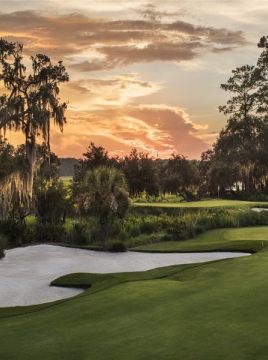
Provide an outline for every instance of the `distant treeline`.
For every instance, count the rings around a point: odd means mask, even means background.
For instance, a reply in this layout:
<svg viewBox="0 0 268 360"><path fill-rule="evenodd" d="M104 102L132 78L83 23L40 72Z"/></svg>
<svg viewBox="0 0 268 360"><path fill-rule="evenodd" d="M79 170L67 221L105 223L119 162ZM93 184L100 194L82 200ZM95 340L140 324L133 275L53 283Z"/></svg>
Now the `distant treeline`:
<svg viewBox="0 0 268 360"><path fill-rule="evenodd" d="M60 158L60 176L73 176L74 174L74 165L78 164L78 160L74 158Z"/></svg>

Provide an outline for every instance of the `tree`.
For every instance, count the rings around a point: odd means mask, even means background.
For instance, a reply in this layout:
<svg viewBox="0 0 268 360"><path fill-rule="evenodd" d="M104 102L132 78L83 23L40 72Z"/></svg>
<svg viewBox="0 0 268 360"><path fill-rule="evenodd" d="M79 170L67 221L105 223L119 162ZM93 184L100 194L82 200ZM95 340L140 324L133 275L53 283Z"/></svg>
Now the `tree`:
<svg viewBox="0 0 268 360"><path fill-rule="evenodd" d="M34 212L38 222L44 225L48 224L53 225L64 225L66 215L72 211L73 206L68 193L68 188L64 185L63 181L59 179L59 170L60 162L58 157L52 152L49 153L48 149L45 143L37 146L37 162L39 163L38 170L35 174L33 192L33 198Z"/></svg>
<svg viewBox="0 0 268 360"><path fill-rule="evenodd" d="M21 207L21 203L27 202L27 194L24 187L25 171L23 160L23 154L21 146L15 149L14 146L10 145L4 137L0 136L0 165L1 163L0 172L0 217L5 220L8 216L17 217L21 220L23 217L21 213L23 208Z"/></svg>
<svg viewBox="0 0 268 360"><path fill-rule="evenodd" d="M163 188L163 193L168 192L174 194L179 195L186 201L195 199L195 197L191 190L194 187L198 185L199 181L199 175L196 164L186 159L183 155L177 154L172 154L172 157L168 161L165 168Z"/></svg>
<svg viewBox="0 0 268 360"><path fill-rule="evenodd" d="M49 151L50 151L50 124L52 119L62 132L66 119L64 115L67 106L66 102L60 103L59 94L59 84L69 81L69 77L60 60L56 66L51 63L50 58L45 55L39 54L31 57L32 67L32 72L26 72L26 68L22 61L23 44L19 43L12 43L2 39L0 41L0 63L2 67L2 71L0 77L9 93L8 95L5 94L0 97L0 129L10 129L22 131L25 137L26 161L27 170L24 186L28 196L25 204L25 208L29 209L32 201L33 182L36 163L36 140L40 133L42 135Z"/></svg>
<svg viewBox="0 0 268 360"><path fill-rule="evenodd" d="M90 144L87 148L85 153L83 153L83 158L79 159L77 164L74 165L74 175L71 186L73 195L74 197L81 192L80 188L82 183L83 183L87 172L96 168L100 166L116 166L117 162L117 158L110 158L107 151L101 146L97 146L91 141Z"/></svg>
<svg viewBox="0 0 268 360"><path fill-rule="evenodd" d="M127 189L125 178L122 172L113 167L104 166L100 166L87 172L81 189L81 193L78 199L78 206L81 212L87 214L95 216L99 222L102 234L103 246L103 250L107 252L108 231L109 217L113 214L120 218L124 217L130 205L130 201Z"/></svg>
<svg viewBox="0 0 268 360"><path fill-rule="evenodd" d="M256 154L258 147L258 138L262 127L263 97L261 94L263 90L261 90L266 82L266 78L265 73L262 67L257 67L246 65L232 71L233 76L229 78L227 84L221 84L221 88L226 91L235 94L227 101L227 105L219 107L219 111L227 115L231 115L226 126L220 133L215 146L216 156L221 153L226 159L228 155L231 161L237 161L245 171L246 185L246 191L249 192L250 186L250 173L253 169L256 158Z"/></svg>
<svg viewBox="0 0 268 360"><path fill-rule="evenodd" d="M159 189L158 172L155 163L154 159L149 157L148 153L138 152L136 148L135 148L131 150L130 155L125 157L121 164L121 168L125 174L127 181L129 185L129 189L131 197L138 197L142 196L142 193L145 192L147 197L159 195Z"/></svg>
<svg viewBox="0 0 268 360"><path fill-rule="evenodd" d="M198 168L200 179L199 190L198 190L200 197L204 197L208 195L215 195L217 192L217 185L210 181L209 171L210 171L212 164L214 153L213 149L209 149L201 153L201 160L198 164Z"/></svg>

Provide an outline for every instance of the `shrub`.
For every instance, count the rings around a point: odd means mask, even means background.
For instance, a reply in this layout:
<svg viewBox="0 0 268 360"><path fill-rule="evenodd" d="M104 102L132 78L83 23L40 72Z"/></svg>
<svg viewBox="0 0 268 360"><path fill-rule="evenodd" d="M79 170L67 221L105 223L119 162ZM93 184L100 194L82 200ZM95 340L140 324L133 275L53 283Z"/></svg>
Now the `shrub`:
<svg viewBox="0 0 268 360"><path fill-rule="evenodd" d="M122 241L118 240L114 240L112 241L108 241L108 251L113 252L125 252L127 250L126 247L125 243Z"/></svg>
<svg viewBox="0 0 268 360"><path fill-rule="evenodd" d="M127 231L123 229L123 230L120 231L118 236L119 240L123 241L127 240L128 236L128 235Z"/></svg>
<svg viewBox="0 0 268 360"><path fill-rule="evenodd" d="M130 237L136 237L140 235L140 229L138 225L135 225L131 226L128 232Z"/></svg>
<svg viewBox="0 0 268 360"><path fill-rule="evenodd" d="M4 249L5 247L6 242L4 236L0 235L0 259L4 257L5 255Z"/></svg>
<svg viewBox="0 0 268 360"><path fill-rule="evenodd" d="M4 235L7 240L8 244L11 246L17 246L21 245L26 242L26 224L20 222L16 220L9 218L10 219L0 220L0 234Z"/></svg>
<svg viewBox="0 0 268 360"><path fill-rule="evenodd" d="M69 231L68 238L71 243L76 244L80 244L85 245L89 243L90 241L90 236L88 228L88 226L84 223L78 220L75 220L71 221L71 228Z"/></svg>
<svg viewBox="0 0 268 360"><path fill-rule="evenodd" d="M64 241L66 234L65 228L59 225L37 223L35 226L34 231L35 238L37 242L64 242Z"/></svg>

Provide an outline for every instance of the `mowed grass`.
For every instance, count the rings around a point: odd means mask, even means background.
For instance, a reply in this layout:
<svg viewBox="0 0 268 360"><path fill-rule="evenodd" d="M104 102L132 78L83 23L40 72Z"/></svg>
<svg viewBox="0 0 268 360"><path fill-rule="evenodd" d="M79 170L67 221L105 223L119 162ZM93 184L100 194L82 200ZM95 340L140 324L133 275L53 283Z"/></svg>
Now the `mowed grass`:
<svg viewBox="0 0 268 360"><path fill-rule="evenodd" d="M48 304L37 306L0 309L0 358L5 360L14 359L48 359L52 360L67 359L92 359L96 360L113 359L146 360L150 359L217 360L234 359L238 360L267 359L268 347L267 341L268 331L266 313L268 293L268 251L265 250L254 255L206 263L167 267L146 272L102 275L80 274L66 276L58 280L57 284L74 285L93 285L90 289L77 297Z"/></svg>
<svg viewBox="0 0 268 360"><path fill-rule="evenodd" d="M222 207L228 207L246 205L250 205L254 206L260 204L259 202L255 202L236 200L211 199L213 200L192 201L192 202L179 202L145 202L147 201L141 202L136 202L134 201L132 205L134 206L159 207L192 208L201 208ZM262 206L264 205L268 205L268 202L261 202Z"/></svg>
<svg viewBox="0 0 268 360"><path fill-rule="evenodd" d="M268 226L261 226L257 227L238 228L224 229L218 229L209 231L199 235L192 239L184 241L176 241L164 242L141 246L134 248L133 251L158 252L188 252L211 251L235 251L258 252L268 245Z"/></svg>

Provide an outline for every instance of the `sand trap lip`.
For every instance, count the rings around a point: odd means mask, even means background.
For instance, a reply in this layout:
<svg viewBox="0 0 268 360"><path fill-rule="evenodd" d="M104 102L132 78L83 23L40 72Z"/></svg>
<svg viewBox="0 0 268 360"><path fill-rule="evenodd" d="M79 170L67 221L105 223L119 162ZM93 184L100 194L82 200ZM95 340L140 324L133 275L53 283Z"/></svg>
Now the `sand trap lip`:
<svg viewBox="0 0 268 360"><path fill-rule="evenodd" d="M126 253L107 253L48 245L38 245L22 248L18 248L6 251L6 256L0 262L0 307L24 306L49 302L77 295L84 290L76 289L51 287L50 282L56 278L63 275L76 272L105 273L143 271L159 267L216 260L226 258L231 258L246 255L239 253L218 252L202 253L166 253L168 254L124 252Z"/></svg>

